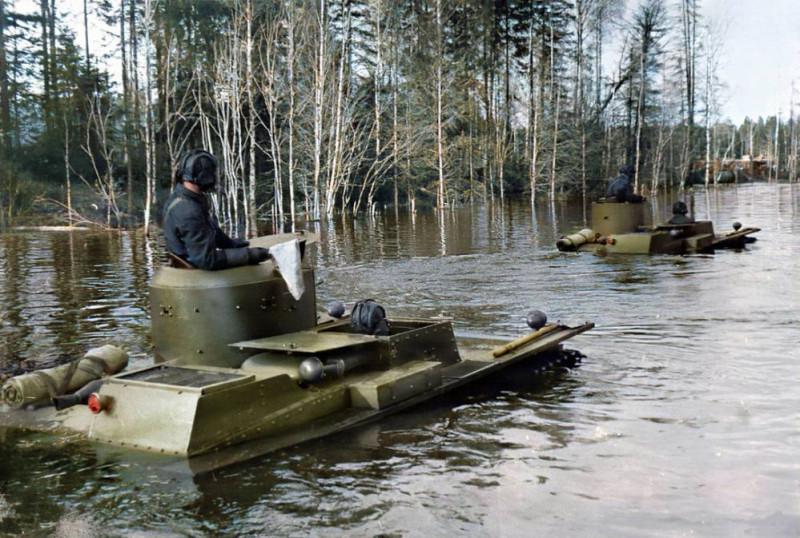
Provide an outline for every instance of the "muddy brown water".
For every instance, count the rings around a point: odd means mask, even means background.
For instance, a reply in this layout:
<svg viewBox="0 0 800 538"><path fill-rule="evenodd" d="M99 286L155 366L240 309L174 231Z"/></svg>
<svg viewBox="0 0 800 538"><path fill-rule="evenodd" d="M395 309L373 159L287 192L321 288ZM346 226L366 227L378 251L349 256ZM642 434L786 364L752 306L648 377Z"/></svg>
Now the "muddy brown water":
<svg viewBox="0 0 800 538"><path fill-rule="evenodd" d="M579 367L535 377L524 368L370 426L286 450L199 477L162 471L145 456L118 452L84 442L0 428L0 533L78 536L266 535L429 536L798 536L800 527L800 186L757 184L694 193L697 216L712 218L719 230L736 220L763 228L758 241L741 252L723 251L714 255L610 257L555 252L556 237L581 225L581 206L570 204L462 208L443 214L387 215L326 225L315 255L320 306L333 299L376 298L392 315L452 315L459 333L513 336L524 333L524 312L534 306L565 322L594 321L598 327L568 344L587 355ZM149 364L147 288L160 248L136 234L11 232L0 235L0 361L40 360L110 341L128 348L137 367ZM670 199L654 204L656 213L666 214Z"/></svg>

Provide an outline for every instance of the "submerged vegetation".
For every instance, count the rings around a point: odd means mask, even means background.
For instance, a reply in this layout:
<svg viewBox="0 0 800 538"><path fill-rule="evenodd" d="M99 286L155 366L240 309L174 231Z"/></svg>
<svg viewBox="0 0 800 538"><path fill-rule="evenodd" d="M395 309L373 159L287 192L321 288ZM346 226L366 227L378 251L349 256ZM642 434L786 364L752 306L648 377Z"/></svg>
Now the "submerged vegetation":
<svg viewBox="0 0 800 538"><path fill-rule="evenodd" d="M34 11L24 11L23 2L0 0L0 226L31 206L48 201L71 223L89 219L111 227L154 223L180 154L189 147L204 146L220 157L222 186L215 207L229 227L250 234L265 217L281 223L344 212L376 211L382 205L444 207L477 200L581 194L584 199L624 161L635 165L637 189L651 192L692 180L715 182L712 161L761 155L772 177L796 177L797 140L794 116L749 120L738 126L719 120L719 104L723 90L714 25L702 17L698 0L540 0L483 2L474 0L324 0L263 2L256 0L84 0L83 4L39 0ZM81 44L69 24L83 23Z"/></svg>

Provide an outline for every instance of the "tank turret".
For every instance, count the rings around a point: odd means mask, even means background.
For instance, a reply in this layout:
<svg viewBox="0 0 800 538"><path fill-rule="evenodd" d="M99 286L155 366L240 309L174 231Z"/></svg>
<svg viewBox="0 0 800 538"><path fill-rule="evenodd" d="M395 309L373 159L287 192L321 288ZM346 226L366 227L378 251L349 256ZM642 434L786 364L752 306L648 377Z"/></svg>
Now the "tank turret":
<svg viewBox="0 0 800 538"><path fill-rule="evenodd" d="M645 223L645 204L639 203L597 202L593 202L591 208L591 230L602 236L607 236L617 234L636 233Z"/></svg>
<svg viewBox="0 0 800 538"><path fill-rule="evenodd" d="M230 347L231 343L293 332L313 327L316 323L315 287L313 269L303 267L305 292L298 302L293 298L273 263L269 261L261 264L218 271L209 271L163 267L154 274L150 289L150 304L153 343L156 363L174 360L183 364L231 367L236 368L252 353Z"/></svg>

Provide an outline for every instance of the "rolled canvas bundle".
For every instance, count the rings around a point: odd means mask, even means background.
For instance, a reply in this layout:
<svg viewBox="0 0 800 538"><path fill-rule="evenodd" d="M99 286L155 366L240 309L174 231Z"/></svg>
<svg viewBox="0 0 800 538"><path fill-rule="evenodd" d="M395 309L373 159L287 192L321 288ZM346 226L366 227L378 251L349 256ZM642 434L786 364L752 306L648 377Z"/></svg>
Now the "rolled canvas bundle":
<svg viewBox="0 0 800 538"><path fill-rule="evenodd" d="M14 408L47 404L55 396L74 392L93 380L117 373L127 366L128 356L126 352L114 345L105 345L98 348L90 349L81 359L55 367L28 373L7 380L0 390L0 399L6 404Z"/></svg>
<svg viewBox="0 0 800 538"><path fill-rule="evenodd" d="M557 248L562 251L572 251L577 250L577 248L586 243L590 243L595 241L596 235L591 229L584 229L576 233L568 235L563 237L557 241Z"/></svg>

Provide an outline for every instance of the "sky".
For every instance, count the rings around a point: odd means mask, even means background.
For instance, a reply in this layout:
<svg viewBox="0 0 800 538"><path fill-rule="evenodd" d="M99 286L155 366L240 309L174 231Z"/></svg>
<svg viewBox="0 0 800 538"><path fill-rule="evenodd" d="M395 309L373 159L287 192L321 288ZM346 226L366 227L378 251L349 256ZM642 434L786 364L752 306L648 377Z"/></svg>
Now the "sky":
<svg viewBox="0 0 800 538"><path fill-rule="evenodd" d="M746 116L753 118L771 116L780 112L784 118L789 114L793 80L797 87L795 94L796 107L800 114L800 0L700 0L704 18L720 28L721 38L719 62L719 76L726 86L720 96L720 119L729 119L739 124ZM84 43L82 18L83 0L59 0L59 9L69 13L68 20L80 45ZM102 25L94 25L95 32L90 41L90 48L96 50L108 50L111 38L102 31ZM16 0L15 5L23 11L35 11L37 7L35 0ZM118 60L107 66L115 72L119 71ZM629 8L633 9L640 0L628 0ZM702 66L698 66L698 85L702 77ZM673 8L677 0L665 0Z"/></svg>
<svg viewBox="0 0 800 538"><path fill-rule="evenodd" d="M747 116L754 118L782 113L785 118L789 114L792 81L796 84L795 99L796 115L800 109L800 0L702 0L704 16L719 23L723 31L722 56L720 60L720 77L727 87L723 93L722 115L738 123Z"/></svg>

